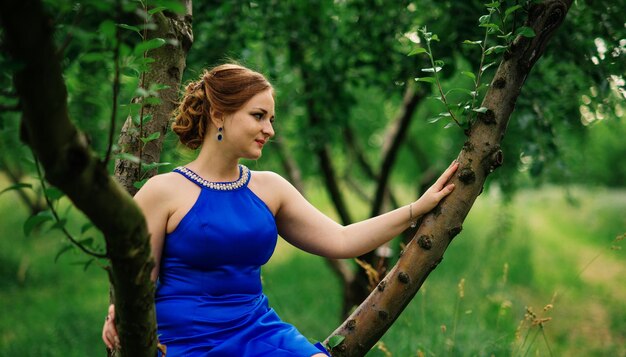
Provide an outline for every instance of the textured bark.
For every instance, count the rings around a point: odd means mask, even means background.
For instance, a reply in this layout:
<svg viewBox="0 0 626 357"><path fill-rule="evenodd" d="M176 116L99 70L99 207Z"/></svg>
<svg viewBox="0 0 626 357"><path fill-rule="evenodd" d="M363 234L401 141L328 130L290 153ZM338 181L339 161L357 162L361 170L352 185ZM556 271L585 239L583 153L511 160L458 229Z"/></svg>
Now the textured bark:
<svg viewBox="0 0 626 357"><path fill-rule="evenodd" d="M471 129L469 136L458 157L460 166L456 175L451 181L457 185L455 191L445 199L430 213L425 216L421 225L396 265L367 298L329 337L340 335L346 338L332 349L332 356L364 356L384 334L415 295L432 270L441 262L444 252L453 238L461 231L462 224L482 188L487 176L502 163L503 156L500 145L516 101L524 82L533 66L542 54L549 40L562 22L571 4L572 0L551 0L531 6L526 25L532 27L537 35L533 38L518 37L505 54L481 106L488 108L487 113L481 114Z"/></svg>
<svg viewBox="0 0 626 357"><path fill-rule="evenodd" d="M118 142L121 153L128 153L140 158L143 163L150 163L159 162L164 138L169 126L172 113L177 105L179 90L186 63L186 57L193 41L191 21L191 0L180 0L185 3L186 14L177 14L170 12L162 12L152 15L157 28L147 33L147 40L159 37L172 42L153 50L149 51L148 55L156 60L145 74L143 86L147 89L154 84L167 85L169 88L158 91L162 103L158 105L144 105L143 116L151 115L152 119L143 124L142 128L135 125L130 117L125 120ZM151 177L156 173L156 168L142 174L139 164L119 159L115 163L115 176L131 195L135 194L138 189L133 186L134 182ZM142 148L143 143L139 138L148 136L155 132L160 132L160 138L149 142ZM133 103L141 103L142 97L133 98Z"/></svg>
<svg viewBox="0 0 626 357"><path fill-rule="evenodd" d="M112 282L115 286L116 320L124 356L155 356L157 339L154 306L154 286L149 277L154 264L150 253L149 236L143 215L128 193L107 172L105 165L89 147L85 136L69 120L67 105L67 92L63 78L58 53L53 43L53 27L52 18L44 12L41 2L36 0L13 1L9 0L0 0L0 20L3 28L5 49L12 58L24 65L15 71L13 80L22 108L23 140L32 148L45 170L46 179L64 192L80 210L84 212L105 237L108 256L111 262L109 273Z"/></svg>

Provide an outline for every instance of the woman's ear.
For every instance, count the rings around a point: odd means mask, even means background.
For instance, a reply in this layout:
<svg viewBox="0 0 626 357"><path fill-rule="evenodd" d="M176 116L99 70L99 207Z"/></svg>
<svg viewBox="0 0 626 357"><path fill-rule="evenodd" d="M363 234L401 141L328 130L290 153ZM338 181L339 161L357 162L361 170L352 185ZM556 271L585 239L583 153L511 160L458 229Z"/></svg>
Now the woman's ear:
<svg viewBox="0 0 626 357"><path fill-rule="evenodd" d="M210 116L211 114L211 122L218 128L223 127L224 123L224 114L221 112L214 109L211 109Z"/></svg>

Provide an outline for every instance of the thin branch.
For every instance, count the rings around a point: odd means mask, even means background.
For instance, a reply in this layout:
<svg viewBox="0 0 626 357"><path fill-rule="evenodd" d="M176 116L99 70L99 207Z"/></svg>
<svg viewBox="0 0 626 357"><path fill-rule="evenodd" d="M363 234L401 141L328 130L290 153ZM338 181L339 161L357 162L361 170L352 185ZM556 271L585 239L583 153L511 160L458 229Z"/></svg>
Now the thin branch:
<svg viewBox="0 0 626 357"><path fill-rule="evenodd" d="M461 128L463 127L452 111L449 106L439 78L437 67L434 61L434 57L432 54L432 49L430 44L432 39L426 35L426 41L428 52L428 57L430 60L433 72L437 87L441 96L441 99L446 107L446 109L455 123Z"/></svg>
<svg viewBox="0 0 626 357"><path fill-rule="evenodd" d="M375 196L370 215L373 217L379 214L381 210L385 194L388 188L387 185L393 166L396 162L397 154L405 138L415 110L421 98L421 94L415 91L411 86L407 86L403 101L403 105L398 116L394 122L393 126L388 135L391 139L389 144L383 154L383 158L379 171L379 178Z"/></svg>
<svg viewBox="0 0 626 357"><path fill-rule="evenodd" d="M301 194L304 195L304 184L302 180L302 175L296 161L290 153L285 146L284 141L280 138L276 138L278 139L272 141L273 145L277 152L288 179Z"/></svg>
<svg viewBox="0 0 626 357"><path fill-rule="evenodd" d="M35 196L34 200L31 200L29 196L21 188L16 190L16 192L20 198L29 209L33 215L43 210L43 208L37 196ZM0 162L2 165L4 171L10 179L12 184L19 184L22 176L22 172L18 169L19 173L12 170L9 163L4 156L0 155Z"/></svg>
<svg viewBox="0 0 626 357"><path fill-rule="evenodd" d="M41 170L39 161L35 153L31 151L35 161L35 165L40 183L42 188L43 192L42 192L47 204L55 219L56 223L60 223L61 221L50 199L46 193L46 187ZM99 258L107 258L107 254L98 253L90 250L77 241L65 227L64 225L61 225L61 229L64 234L70 241L72 243L85 253L94 257Z"/></svg>
<svg viewBox="0 0 626 357"><path fill-rule="evenodd" d="M141 105L139 117L139 138L141 139L144 133L143 126L143 120L145 105L145 97L141 97ZM148 0L146 0L144 5L145 17L143 33L142 37L142 41L146 41L148 33L147 35L148 24L150 16L148 12ZM139 148L139 167L138 174L141 175L141 168L143 160L143 147L145 146L140 144L138 150ZM145 89L146 73L145 69L141 74L141 78L140 82L139 87ZM147 59L147 49L143 54L144 61ZM136 180L140 180L141 178L137 176Z"/></svg>
<svg viewBox="0 0 626 357"><path fill-rule="evenodd" d="M363 153L364 151L357 141L351 126L346 123L343 130L345 142L348 148L356 157L358 165L370 179L376 182L378 182L380 178L379 174L375 173L373 168ZM388 187L384 195L390 200L392 207L398 207L399 205L395 196ZM355 185L351 185L357 194L364 198L367 196L360 187L356 187ZM368 203L372 205L372 198L367 198ZM344 178L348 181L351 181L351 178ZM351 177L348 173L346 176ZM351 184L354 182L349 182L347 183ZM396 124L392 124L393 127Z"/></svg>
<svg viewBox="0 0 626 357"><path fill-rule="evenodd" d="M113 146L113 141L115 130L115 126L118 102L118 99L120 84L119 76L120 72L119 60L121 39L121 33L120 28L116 25L116 44L114 50L114 77L112 89L113 94L112 103L112 109L107 151L105 156L104 163L105 167L108 164ZM116 11L118 19L121 15L121 5L119 0L116 0Z"/></svg>
<svg viewBox="0 0 626 357"><path fill-rule="evenodd" d="M355 179L348 173L348 174L344 175L343 179L348 187L352 189L352 190L357 196L360 199L366 204L368 204L368 205L372 203L372 197L370 197Z"/></svg>
<svg viewBox="0 0 626 357"><path fill-rule="evenodd" d="M358 163L361 168L370 179L374 180L378 180L378 175L374 171L373 167L368 161L364 154L363 155L364 150L357 144L353 130L349 123L345 123L343 131L345 142L347 146L356 157Z"/></svg>

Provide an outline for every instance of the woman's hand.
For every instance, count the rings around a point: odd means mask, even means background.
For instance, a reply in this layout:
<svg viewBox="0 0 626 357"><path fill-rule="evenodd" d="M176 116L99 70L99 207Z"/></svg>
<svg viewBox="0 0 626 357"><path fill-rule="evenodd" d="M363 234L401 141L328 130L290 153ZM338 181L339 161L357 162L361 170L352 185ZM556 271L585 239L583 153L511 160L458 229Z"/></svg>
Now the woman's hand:
<svg viewBox="0 0 626 357"><path fill-rule="evenodd" d="M111 304L108 311L103 328L102 334L102 338L105 344L109 350L113 350L115 348L119 348L120 344L118 334L115 325L115 305Z"/></svg>
<svg viewBox="0 0 626 357"><path fill-rule="evenodd" d="M437 180L416 202L420 209L425 213L431 211L440 201L454 190L455 184L449 184L444 186L449 180L455 172L459 166L458 162L454 161L452 163Z"/></svg>

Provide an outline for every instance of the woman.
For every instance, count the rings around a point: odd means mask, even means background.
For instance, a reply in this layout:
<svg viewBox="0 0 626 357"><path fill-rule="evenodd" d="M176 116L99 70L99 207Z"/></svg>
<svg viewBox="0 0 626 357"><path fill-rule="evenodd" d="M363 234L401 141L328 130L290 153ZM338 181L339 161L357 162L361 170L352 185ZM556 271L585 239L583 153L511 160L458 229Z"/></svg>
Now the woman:
<svg viewBox="0 0 626 357"><path fill-rule="evenodd" d="M456 169L458 164L453 163L430 189L417 201L388 213L344 227L336 223L313 207L289 182L273 172L252 171L238 163L240 159L259 159L264 146L274 135L274 94L272 86L261 74L236 64L225 64L204 72L199 81L189 84L178 110L173 129L179 136L182 143L193 149L200 147L199 155L195 160L171 172L152 177L134 197L146 218L156 265L152 276L157 282L155 298L159 339L167 348L168 356L327 356L321 344L313 345L292 326L283 322L269 306L260 282L260 267L267 262L273 252L278 234L295 246L314 254L330 258L352 258L372 250L398 235L420 216L429 211L454 189L454 184L445 185ZM111 305L103 330L103 340L109 349L116 345L117 335L114 324L114 306Z"/></svg>

